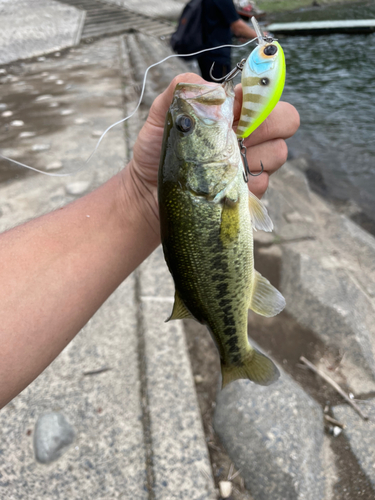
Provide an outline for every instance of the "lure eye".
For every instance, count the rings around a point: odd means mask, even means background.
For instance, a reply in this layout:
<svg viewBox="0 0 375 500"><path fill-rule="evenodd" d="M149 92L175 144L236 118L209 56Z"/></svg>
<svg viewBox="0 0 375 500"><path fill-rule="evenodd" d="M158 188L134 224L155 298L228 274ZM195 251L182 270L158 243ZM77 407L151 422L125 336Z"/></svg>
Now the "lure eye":
<svg viewBox="0 0 375 500"><path fill-rule="evenodd" d="M272 56L276 54L278 49L277 48L276 46L271 44L272 45L267 45L264 49L264 51L263 51L266 56Z"/></svg>
<svg viewBox="0 0 375 500"><path fill-rule="evenodd" d="M191 117L187 115L179 115L176 120L176 126L178 130L184 133L186 133L190 131L193 127L194 123Z"/></svg>
<svg viewBox="0 0 375 500"><path fill-rule="evenodd" d="M269 85L270 80L267 78L262 78L260 81L261 85L265 86Z"/></svg>

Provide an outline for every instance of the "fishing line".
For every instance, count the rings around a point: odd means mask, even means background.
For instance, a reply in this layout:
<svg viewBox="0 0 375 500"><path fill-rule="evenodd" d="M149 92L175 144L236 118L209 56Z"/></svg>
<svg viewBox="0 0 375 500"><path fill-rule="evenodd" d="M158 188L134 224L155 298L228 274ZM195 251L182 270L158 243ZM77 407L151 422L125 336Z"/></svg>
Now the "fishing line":
<svg viewBox="0 0 375 500"><path fill-rule="evenodd" d="M224 48L242 48L260 39L257 37L239 45L227 44L205 49L189 54L172 54L157 62L151 65L146 69L143 80L141 93L137 104L134 110L126 117L110 125L103 133L99 139L94 149L81 168L80 168L74 172L60 174L47 172L27 165L5 156L0 153L0 158L4 159L12 163L45 175L55 177L62 177L74 175L80 172L86 168L88 163L96 152L102 140L109 130L131 118L138 110L143 98L148 73L150 69L172 58L179 57L190 57L214 50Z"/></svg>

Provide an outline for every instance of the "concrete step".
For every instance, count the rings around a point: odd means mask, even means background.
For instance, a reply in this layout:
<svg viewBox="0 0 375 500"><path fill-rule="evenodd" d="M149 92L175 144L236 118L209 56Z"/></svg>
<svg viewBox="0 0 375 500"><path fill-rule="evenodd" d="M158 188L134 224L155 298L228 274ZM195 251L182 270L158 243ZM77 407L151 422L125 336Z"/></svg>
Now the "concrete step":
<svg viewBox="0 0 375 500"><path fill-rule="evenodd" d="M175 29L170 23L131 11L122 6L108 3L98 0L89 1L85 0L61 0L61 2L86 11L86 16L82 34L82 39L92 38L137 31L160 37L172 34Z"/></svg>

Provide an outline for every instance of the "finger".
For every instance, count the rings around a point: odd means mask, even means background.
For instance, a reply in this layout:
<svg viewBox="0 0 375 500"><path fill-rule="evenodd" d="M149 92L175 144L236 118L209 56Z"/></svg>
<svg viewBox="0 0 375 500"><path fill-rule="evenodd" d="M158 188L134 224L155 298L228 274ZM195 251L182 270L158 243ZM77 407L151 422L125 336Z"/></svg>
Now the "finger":
<svg viewBox="0 0 375 500"><path fill-rule="evenodd" d="M192 73L182 73L184 74L177 75L171 82L167 89L155 99L150 109L148 118L148 122L152 125L160 127L164 127L165 119L166 114L170 105L172 101L175 88L177 84L182 82L187 83L208 83L203 78L196 74Z"/></svg>
<svg viewBox="0 0 375 500"><path fill-rule="evenodd" d="M267 140L279 137L285 139L292 136L298 129L300 122L298 111L290 104L286 102L280 101L268 117L245 141L245 146L258 144ZM234 127L237 126L240 116L242 104L242 89L241 85L237 85L235 89L234 118Z"/></svg>
<svg viewBox="0 0 375 500"><path fill-rule="evenodd" d="M298 128L300 123L299 115L296 109L290 104L286 102L279 102L271 113L267 118L245 141L246 147L250 146L260 144L266 141L278 138L286 139L294 135Z"/></svg>
<svg viewBox="0 0 375 500"><path fill-rule="evenodd" d="M249 176L248 187L251 192L259 198L261 198L267 190L269 182L269 176L268 172L263 172L260 176L256 177L253 177Z"/></svg>
<svg viewBox="0 0 375 500"><path fill-rule="evenodd" d="M278 169L286 162L288 154L288 149L284 139L274 139L247 149L247 158L250 171L255 174L261 171L261 161L265 171L270 174L274 173Z"/></svg>

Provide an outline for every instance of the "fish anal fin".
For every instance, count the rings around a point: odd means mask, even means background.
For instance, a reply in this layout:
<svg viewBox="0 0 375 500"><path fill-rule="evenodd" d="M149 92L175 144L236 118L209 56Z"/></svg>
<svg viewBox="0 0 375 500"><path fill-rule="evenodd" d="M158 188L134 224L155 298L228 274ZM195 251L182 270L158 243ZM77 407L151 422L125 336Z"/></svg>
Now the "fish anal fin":
<svg viewBox="0 0 375 500"><path fill-rule="evenodd" d="M254 277L253 288L249 308L255 312L263 316L270 317L275 316L283 310L285 306L285 300L282 294L265 278L258 272L254 270Z"/></svg>
<svg viewBox="0 0 375 500"><path fill-rule="evenodd" d="M267 210L260 200L252 193L249 190L249 207L252 224L255 230L259 229L270 233L273 229L273 224L271 219L268 214Z"/></svg>
<svg viewBox="0 0 375 500"><path fill-rule="evenodd" d="M231 365L227 366L222 364L221 368L222 376L222 389L231 382L240 379L248 379L259 385L267 386L273 383L279 378L280 374L279 370L270 358L263 354L252 346L249 354L241 366Z"/></svg>
<svg viewBox="0 0 375 500"><path fill-rule="evenodd" d="M194 317L186 307L180 296L177 291L175 291L175 295L173 308L172 312L170 316L165 322L172 321L170 320L185 319L195 319Z"/></svg>

